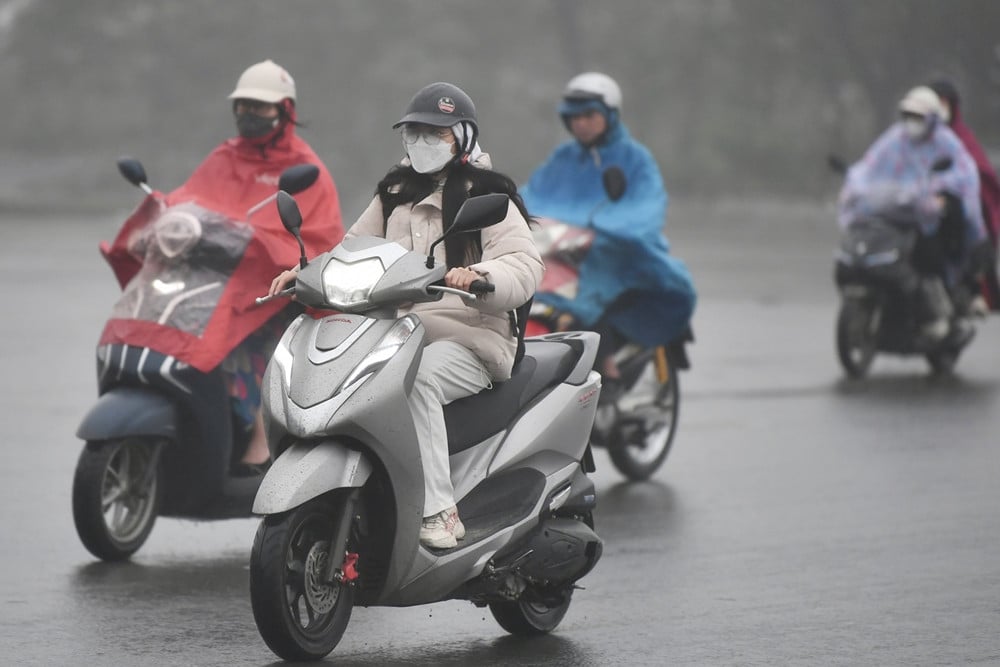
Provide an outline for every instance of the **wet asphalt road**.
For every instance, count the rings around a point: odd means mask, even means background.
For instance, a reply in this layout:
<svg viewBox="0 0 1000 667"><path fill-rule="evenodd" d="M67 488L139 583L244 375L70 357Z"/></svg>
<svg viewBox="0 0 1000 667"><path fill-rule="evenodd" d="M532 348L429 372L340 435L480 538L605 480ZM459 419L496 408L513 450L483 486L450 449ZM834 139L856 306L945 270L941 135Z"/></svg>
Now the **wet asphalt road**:
<svg viewBox="0 0 1000 667"><path fill-rule="evenodd" d="M357 609L332 661L346 665L773 665L1000 664L1000 317L984 325L951 380L929 380L922 360L879 359L863 384L842 381L831 343L836 298L829 280L834 233L831 213L816 206L726 204L674 207L669 230L675 253L689 261L700 290L692 371L682 376L681 428L667 464L651 482L628 485L599 452L597 528L606 542L604 558L584 580L562 625L550 636L527 642L507 636L486 611L458 601L406 609ZM0 348L3 461L0 476L0 663L16 665L268 665L276 660L256 633L247 596L247 561L256 523L250 519L212 523L161 520L132 564L96 563L77 541L70 513L71 479L80 444L72 434L95 395L93 346L117 289L95 250L96 242L113 234L117 221L0 218L0 277L4 285Z"/></svg>

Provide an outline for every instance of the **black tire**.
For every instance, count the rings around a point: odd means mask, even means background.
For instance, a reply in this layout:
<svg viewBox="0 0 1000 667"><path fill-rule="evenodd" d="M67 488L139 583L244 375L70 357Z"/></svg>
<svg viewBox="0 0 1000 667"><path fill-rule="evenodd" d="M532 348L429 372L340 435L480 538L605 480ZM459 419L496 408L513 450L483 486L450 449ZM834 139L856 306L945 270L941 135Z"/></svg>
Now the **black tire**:
<svg viewBox="0 0 1000 667"><path fill-rule="evenodd" d="M944 376L952 374L957 363L961 349L949 348L929 352L925 356L933 374L939 376Z"/></svg>
<svg viewBox="0 0 1000 667"><path fill-rule="evenodd" d="M847 375L854 379L861 379L867 374L876 353L877 337L881 309L874 304L857 300L845 300L842 304L837 318L836 341L838 358Z"/></svg>
<svg viewBox="0 0 1000 667"><path fill-rule="evenodd" d="M657 376L655 354L647 363L636 383L618 400L620 414L616 425L608 440L608 452L614 466L630 480L639 481L647 479L657 471L669 454L677 429L680 401L679 373L675 363L667 356L667 373L666 382L661 383ZM636 397L639 391L648 391L648 398Z"/></svg>
<svg viewBox="0 0 1000 667"><path fill-rule="evenodd" d="M250 559L250 594L254 618L261 636L272 651L285 660L319 660L329 654L339 642L349 622L353 607L353 588L351 584L328 585L314 579L316 573L322 571L330 555L330 541L334 536L338 521L347 521L341 504L322 499L316 499L284 514L263 518L256 534Z"/></svg>
<svg viewBox="0 0 1000 667"><path fill-rule="evenodd" d="M532 588L527 588L518 600L489 603L489 608L495 619L503 629L512 634L520 636L536 636L548 633L557 627L567 612L572 599L572 588L558 593L559 602L547 601Z"/></svg>
<svg viewBox="0 0 1000 667"><path fill-rule="evenodd" d="M86 444L79 457L74 476L72 494L72 507L75 527L84 546L96 557L108 561L119 561L127 559L143 545L152 530L159 510L160 494L158 455L158 443L145 439L120 439Z"/></svg>

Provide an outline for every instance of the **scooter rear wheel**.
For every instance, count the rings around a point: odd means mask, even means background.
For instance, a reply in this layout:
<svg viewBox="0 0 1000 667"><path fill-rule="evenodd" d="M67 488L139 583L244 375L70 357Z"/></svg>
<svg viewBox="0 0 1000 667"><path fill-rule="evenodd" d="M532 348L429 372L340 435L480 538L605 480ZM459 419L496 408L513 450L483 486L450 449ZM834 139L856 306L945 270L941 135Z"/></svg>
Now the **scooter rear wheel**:
<svg viewBox="0 0 1000 667"><path fill-rule="evenodd" d="M655 353L646 363L637 380L618 401L619 416L608 442L608 452L614 466L630 480L639 481L647 479L659 469L669 453L677 429L680 399L679 375L675 363L665 356L666 381L660 380Z"/></svg>
<svg viewBox="0 0 1000 667"><path fill-rule="evenodd" d="M953 348L947 348L949 349L937 350L927 353L925 357L934 375L943 376L949 375L953 373L959 357L961 350Z"/></svg>
<svg viewBox="0 0 1000 667"><path fill-rule="evenodd" d="M545 634L556 628L567 612L572 599L572 589L567 589L559 594L561 600L557 603L547 600L532 588L527 588L518 600L491 603L489 607L492 614L501 627L509 633L520 636L533 636Z"/></svg>
<svg viewBox="0 0 1000 667"><path fill-rule="evenodd" d="M157 517L160 500L156 443L141 439L120 439L101 442L88 442L80 454L73 481L72 500L74 523L82 543L94 556L107 561L118 561L127 559L141 547L149 536Z"/></svg>
<svg viewBox="0 0 1000 667"><path fill-rule="evenodd" d="M353 606L353 587L349 584L330 584L322 581L331 554L330 541L336 533L337 522L351 520L344 513L341 505L317 498L285 514L265 517L258 528L250 558L250 595L255 622L262 637L272 651L285 660L318 660L330 653L340 641L348 624Z"/></svg>

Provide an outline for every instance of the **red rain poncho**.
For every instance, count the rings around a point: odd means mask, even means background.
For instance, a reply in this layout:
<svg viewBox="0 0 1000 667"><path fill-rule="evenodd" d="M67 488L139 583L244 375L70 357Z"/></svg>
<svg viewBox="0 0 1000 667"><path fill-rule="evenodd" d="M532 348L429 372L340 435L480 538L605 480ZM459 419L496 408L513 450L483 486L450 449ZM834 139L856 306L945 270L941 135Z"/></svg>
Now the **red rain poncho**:
<svg viewBox="0 0 1000 667"><path fill-rule="evenodd" d="M218 213L233 221L249 223L253 235L229 276L216 306L200 335L158 323L149 318L134 319L111 316L101 336L100 344L120 343L157 349L206 373L217 366L231 350L288 304L280 299L257 307L254 298L266 294L271 281L279 272L296 264L300 253L295 239L284 229L273 201L247 218L247 210L277 191L278 178L284 169L304 162L317 165L321 172L315 184L295 195L303 217L302 236L309 258L336 246L344 235L337 191L329 174L312 149L294 133L294 126L289 123L278 137L263 147L239 136L222 143L199 166L184 185L165 196L158 192L147 197L127 220L111 245L102 244L102 251L123 288L141 271L143 259L130 251L136 237L167 207L189 202Z"/></svg>

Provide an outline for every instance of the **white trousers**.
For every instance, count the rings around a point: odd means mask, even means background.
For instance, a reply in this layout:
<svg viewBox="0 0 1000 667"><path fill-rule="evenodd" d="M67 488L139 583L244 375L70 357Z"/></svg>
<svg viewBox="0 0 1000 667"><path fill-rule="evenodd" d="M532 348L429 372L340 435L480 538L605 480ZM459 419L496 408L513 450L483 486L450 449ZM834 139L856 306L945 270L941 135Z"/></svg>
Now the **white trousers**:
<svg viewBox="0 0 1000 667"><path fill-rule="evenodd" d="M490 375L479 358L463 345L448 340L429 343L424 349L422 358L409 399L409 405L414 421L423 466L425 485L424 517L429 517L455 505L454 490L451 479L446 428L442 407L455 400L475 394L491 385Z"/></svg>

